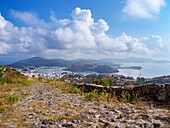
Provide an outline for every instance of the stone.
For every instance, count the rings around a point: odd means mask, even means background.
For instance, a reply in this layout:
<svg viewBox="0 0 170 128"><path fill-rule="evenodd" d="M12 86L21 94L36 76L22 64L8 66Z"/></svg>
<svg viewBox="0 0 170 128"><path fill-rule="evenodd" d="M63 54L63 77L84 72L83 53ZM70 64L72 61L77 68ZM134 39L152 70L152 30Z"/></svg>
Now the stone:
<svg viewBox="0 0 170 128"><path fill-rule="evenodd" d="M145 123L145 121L141 119L139 119L135 121L135 124L140 125Z"/></svg>
<svg viewBox="0 0 170 128"><path fill-rule="evenodd" d="M71 127L75 126L71 123L66 123L61 125L63 126L61 127Z"/></svg>
<svg viewBox="0 0 170 128"><path fill-rule="evenodd" d="M47 125L55 125L56 123L56 121L54 120L46 120L42 121L42 124Z"/></svg>
<svg viewBox="0 0 170 128"><path fill-rule="evenodd" d="M144 123L144 127L148 128L152 128L154 126L150 123Z"/></svg>
<svg viewBox="0 0 170 128"><path fill-rule="evenodd" d="M154 128L162 128L162 125L158 123L153 123Z"/></svg>
<svg viewBox="0 0 170 128"><path fill-rule="evenodd" d="M40 110L36 109L33 110L35 114L36 112L37 114L41 112Z"/></svg>
<svg viewBox="0 0 170 128"><path fill-rule="evenodd" d="M118 110L113 110L117 113L122 113L122 112Z"/></svg>
<svg viewBox="0 0 170 128"><path fill-rule="evenodd" d="M140 115L144 118L143 119L147 120L152 118L152 115L146 114L145 114Z"/></svg>

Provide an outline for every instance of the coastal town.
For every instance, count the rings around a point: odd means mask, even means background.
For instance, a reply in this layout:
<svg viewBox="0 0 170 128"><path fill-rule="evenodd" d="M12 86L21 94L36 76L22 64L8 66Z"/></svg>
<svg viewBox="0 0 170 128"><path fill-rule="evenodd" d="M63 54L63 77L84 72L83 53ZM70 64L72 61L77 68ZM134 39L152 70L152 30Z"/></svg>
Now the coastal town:
<svg viewBox="0 0 170 128"><path fill-rule="evenodd" d="M49 79L62 80L66 82L75 83L82 83L91 84L91 83L104 85L113 86L119 86L134 85L151 84L156 83L160 84L165 83L170 83L170 75L168 76L163 76L152 78L137 77L136 79L130 76L125 76L112 73L89 73L65 71L64 69L65 69L64 67L50 66L24 67L20 66L21 67L9 66L8 67L14 70L16 70L28 77L45 78ZM109 82L108 83L110 84L103 84L105 83Z"/></svg>

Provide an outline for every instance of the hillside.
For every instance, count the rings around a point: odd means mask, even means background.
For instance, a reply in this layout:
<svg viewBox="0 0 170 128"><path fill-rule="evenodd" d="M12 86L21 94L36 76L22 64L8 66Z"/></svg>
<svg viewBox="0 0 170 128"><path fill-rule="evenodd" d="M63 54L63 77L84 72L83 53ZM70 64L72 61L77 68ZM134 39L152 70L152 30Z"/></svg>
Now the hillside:
<svg viewBox="0 0 170 128"><path fill-rule="evenodd" d="M12 70L4 66L0 65L0 78L1 84L0 85L6 83L8 84L21 83L25 82L28 78L19 72L14 70Z"/></svg>
<svg viewBox="0 0 170 128"><path fill-rule="evenodd" d="M98 65L102 64L107 65L114 68L119 68L120 66L119 64L111 63L100 60L94 60L82 59L72 60L56 59L47 59L39 57L32 57L34 58L25 59L27 60L22 60L12 64L12 65L27 66L51 66L66 67L70 66L77 63L89 64L94 65Z"/></svg>
<svg viewBox="0 0 170 128"><path fill-rule="evenodd" d="M64 67L68 66L72 64L72 62L66 60L58 59L46 59L39 57L35 57L28 59L19 61L13 64L13 65L28 66L53 66Z"/></svg>
<svg viewBox="0 0 170 128"><path fill-rule="evenodd" d="M28 94L29 89L27 88L28 86L31 82L28 77L25 76L19 72L0 65L0 114L11 109L11 105L19 100L23 97L24 97L27 92Z"/></svg>

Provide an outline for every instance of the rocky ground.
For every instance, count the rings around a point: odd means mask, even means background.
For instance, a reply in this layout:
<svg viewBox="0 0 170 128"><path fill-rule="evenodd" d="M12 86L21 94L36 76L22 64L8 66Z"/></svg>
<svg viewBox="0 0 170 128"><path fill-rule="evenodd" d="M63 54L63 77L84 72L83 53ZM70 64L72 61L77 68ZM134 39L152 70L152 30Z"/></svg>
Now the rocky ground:
<svg viewBox="0 0 170 128"><path fill-rule="evenodd" d="M105 127L112 128L169 128L170 124L170 114L169 116L170 111L165 109L156 109L151 107L145 106L137 106L137 105L109 102L111 103L104 102L100 102L95 100L89 101L85 100L85 96L84 95L68 93L64 92L60 89L55 86L36 82L38 83L33 83L26 88L28 93L25 97L20 100L11 106L13 107L8 111L0 114L0 127L5 128L25 127L32 128L58 128L63 127L82 128L86 127L97 128L101 128Z"/></svg>

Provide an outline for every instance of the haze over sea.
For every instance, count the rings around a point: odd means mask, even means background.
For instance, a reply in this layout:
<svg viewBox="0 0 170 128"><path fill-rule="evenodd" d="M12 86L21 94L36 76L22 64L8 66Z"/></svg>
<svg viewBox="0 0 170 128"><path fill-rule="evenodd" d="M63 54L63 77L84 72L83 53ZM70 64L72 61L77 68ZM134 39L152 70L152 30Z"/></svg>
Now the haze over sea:
<svg viewBox="0 0 170 128"><path fill-rule="evenodd" d="M119 73L116 74L118 74L127 76L131 76L135 78L140 77L151 78L160 76L169 75L170 75L170 63L125 63L121 66L127 67L125 66L133 66L135 65L143 67L141 70L129 69L119 69Z"/></svg>
<svg viewBox="0 0 170 128"><path fill-rule="evenodd" d="M170 73L170 63L126 63L122 64L122 67L137 66L141 66L142 68L141 70L131 69L117 69L120 71L117 73L115 73L121 75L134 77L136 79L137 77L152 78L154 77L165 76L163 75L168 76ZM50 73L54 72L56 73L69 72L71 71L66 71L55 69L42 69L37 73ZM96 72L92 72L88 71L89 72L73 72L75 73L79 73L85 75L87 75L95 73ZM96 74L98 74L97 72Z"/></svg>

